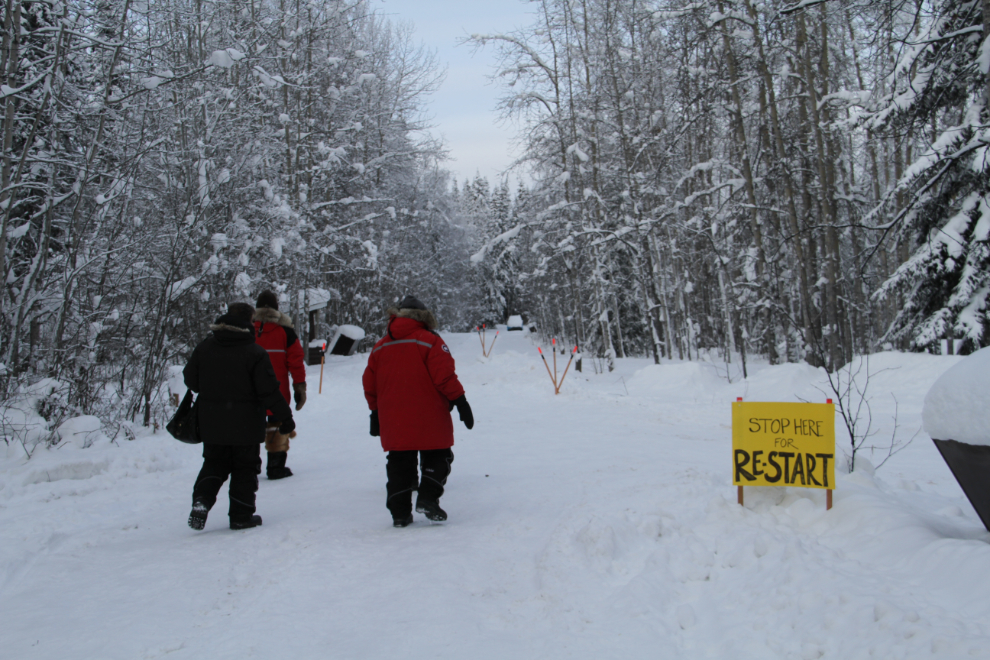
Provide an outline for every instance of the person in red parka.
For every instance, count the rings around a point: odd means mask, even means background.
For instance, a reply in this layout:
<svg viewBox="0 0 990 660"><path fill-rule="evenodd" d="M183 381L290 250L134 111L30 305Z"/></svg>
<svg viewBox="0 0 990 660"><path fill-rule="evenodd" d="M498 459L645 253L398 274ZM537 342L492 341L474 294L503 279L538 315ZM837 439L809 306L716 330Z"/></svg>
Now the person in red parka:
<svg viewBox="0 0 990 660"><path fill-rule="evenodd" d="M306 375L303 349L294 329L290 317L278 311L278 297L273 291L264 291L258 297L253 318L257 343L267 351L279 382L281 392L287 404L291 402L289 383L290 373L296 402L295 410L300 411L306 401ZM287 435L280 433L278 424L270 418L265 443L268 456L266 473L270 480L285 478L293 474L286 464L290 438L296 437L295 431Z"/></svg>
<svg viewBox="0 0 990 660"><path fill-rule="evenodd" d="M460 418L468 429L473 428L473 415L455 371L455 363L445 342L435 331L438 324L433 314L416 298L407 295L397 307L388 309L389 320L386 335L374 345L363 378L363 388L370 410L370 434L380 437L383 450L387 452L387 507L391 513L394 527L405 527L413 522L411 492L418 489L416 511L436 522L446 520L447 514L439 505L454 456L451 448L454 444L453 429L450 412L457 406ZM422 480L417 479L417 457L421 460Z"/></svg>

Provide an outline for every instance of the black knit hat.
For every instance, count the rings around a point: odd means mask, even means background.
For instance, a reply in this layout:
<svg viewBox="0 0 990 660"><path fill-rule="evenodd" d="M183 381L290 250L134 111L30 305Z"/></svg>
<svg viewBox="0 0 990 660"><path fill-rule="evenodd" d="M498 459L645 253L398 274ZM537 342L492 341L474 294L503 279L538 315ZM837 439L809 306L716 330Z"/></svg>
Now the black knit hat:
<svg viewBox="0 0 990 660"><path fill-rule="evenodd" d="M421 302L413 296L408 295L398 304L398 309L414 309L427 311L427 307Z"/></svg>
<svg viewBox="0 0 990 660"><path fill-rule="evenodd" d="M264 290L258 297L256 303L256 307L261 308L269 308L274 310L278 310L278 295L269 290Z"/></svg>
<svg viewBox="0 0 990 660"><path fill-rule="evenodd" d="M253 331L254 328L252 318L254 314L254 309L249 303L229 303L227 313L217 319L217 325L223 324Z"/></svg>

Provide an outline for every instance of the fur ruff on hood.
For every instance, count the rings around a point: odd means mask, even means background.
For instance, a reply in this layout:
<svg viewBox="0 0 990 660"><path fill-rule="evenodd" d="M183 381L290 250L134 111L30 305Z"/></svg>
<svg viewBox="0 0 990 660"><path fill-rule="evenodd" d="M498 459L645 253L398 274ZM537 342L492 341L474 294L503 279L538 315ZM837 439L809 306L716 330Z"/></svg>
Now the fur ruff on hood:
<svg viewBox="0 0 990 660"><path fill-rule="evenodd" d="M214 332L221 331L229 331L245 333L253 333L252 329L245 328L225 323L217 323L209 326L209 329Z"/></svg>
<svg viewBox="0 0 990 660"><path fill-rule="evenodd" d="M260 307L255 310L252 320L256 322L269 323L275 323L281 326L289 328L293 328L293 322L289 316L277 310L265 307Z"/></svg>
<svg viewBox="0 0 990 660"><path fill-rule="evenodd" d="M435 330L438 328L438 323L432 312L428 310L408 309L398 309L393 307L386 310L389 317L411 318L425 324L428 329Z"/></svg>

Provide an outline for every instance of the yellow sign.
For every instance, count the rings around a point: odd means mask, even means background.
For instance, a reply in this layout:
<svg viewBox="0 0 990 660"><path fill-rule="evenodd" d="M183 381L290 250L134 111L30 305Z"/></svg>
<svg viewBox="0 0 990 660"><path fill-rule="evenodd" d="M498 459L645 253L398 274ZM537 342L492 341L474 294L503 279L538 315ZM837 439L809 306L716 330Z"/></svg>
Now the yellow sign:
<svg viewBox="0 0 990 660"><path fill-rule="evenodd" d="M732 405L733 449L733 484L739 486L794 486L829 489L835 488L835 412L833 403L822 404L736 401Z"/></svg>

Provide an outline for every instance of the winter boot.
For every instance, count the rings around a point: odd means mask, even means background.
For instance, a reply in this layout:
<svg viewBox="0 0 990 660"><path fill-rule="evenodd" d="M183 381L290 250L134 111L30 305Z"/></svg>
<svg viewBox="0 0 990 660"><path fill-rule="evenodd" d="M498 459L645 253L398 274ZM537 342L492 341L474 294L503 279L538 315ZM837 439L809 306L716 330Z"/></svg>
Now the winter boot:
<svg viewBox="0 0 990 660"><path fill-rule="evenodd" d="M193 503L192 509L188 521L188 525L195 530L200 530L204 529L209 510L206 504L198 500Z"/></svg>
<svg viewBox="0 0 990 660"><path fill-rule="evenodd" d="M447 520L447 514L439 505L438 501L434 500L417 499L416 508L417 512L425 514L428 520L435 522L441 522Z"/></svg>
<svg viewBox="0 0 990 660"><path fill-rule="evenodd" d="M268 480L275 480L293 476L292 470L285 466L288 454L285 450L280 452L268 452L267 473Z"/></svg>
<svg viewBox="0 0 990 660"><path fill-rule="evenodd" d="M393 527L399 528L403 528L408 526L413 523L414 519L411 513L405 517L393 517Z"/></svg>
<svg viewBox="0 0 990 660"><path fill-rule="evenodd" d="M260 515L253 515L249 518L239 519L231 518L230 523L230 528L233 530L241 530L256 527L262 525L262 519Z"/></svg>

